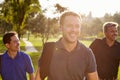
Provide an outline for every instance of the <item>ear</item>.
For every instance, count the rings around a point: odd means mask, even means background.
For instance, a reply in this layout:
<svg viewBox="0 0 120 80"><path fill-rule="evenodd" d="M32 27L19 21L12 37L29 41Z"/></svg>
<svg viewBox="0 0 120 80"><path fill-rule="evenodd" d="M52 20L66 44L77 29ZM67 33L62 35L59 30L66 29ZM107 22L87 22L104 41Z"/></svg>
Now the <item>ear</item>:
<svg viewBox="0 0 120 80"><path fill-rule="evenodd" d="M5 45L6 48L9 48L9 44L7 42Z"/></svg>

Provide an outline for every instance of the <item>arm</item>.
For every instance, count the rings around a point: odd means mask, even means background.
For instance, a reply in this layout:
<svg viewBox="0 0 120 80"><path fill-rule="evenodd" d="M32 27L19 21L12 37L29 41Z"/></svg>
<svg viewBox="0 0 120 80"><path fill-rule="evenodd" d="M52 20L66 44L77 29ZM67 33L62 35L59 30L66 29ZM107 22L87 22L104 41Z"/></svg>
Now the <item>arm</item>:
<svg viewBox="0 0 120 80"><path fill-rule="evenodd" d="M34 73L29 73L29 79L31 80L35 80Z"/></svg>
<svg viewBox="0 0 120 80"><path fill-rule="evenodd" d="M40 75L40 68L38 67L35 78L35 80L41 80Z"/></svg>
<svg viewBox="0 0 120 80"><path fill-rule="evenodd" d="M88 73L87 76L87 80L99 80L98 77L97 70L96 72Z"/></svg>
<svg viewBox="0 0 120 80"><path fill-rule="evenodd" d="M87 71L88 71L86 75L87 76L87 80L100 80L98 79L97 66L94 54L93 54L92 50L90 50L90 54L88 60L89 64L88 62L88 66Z"/></svg>

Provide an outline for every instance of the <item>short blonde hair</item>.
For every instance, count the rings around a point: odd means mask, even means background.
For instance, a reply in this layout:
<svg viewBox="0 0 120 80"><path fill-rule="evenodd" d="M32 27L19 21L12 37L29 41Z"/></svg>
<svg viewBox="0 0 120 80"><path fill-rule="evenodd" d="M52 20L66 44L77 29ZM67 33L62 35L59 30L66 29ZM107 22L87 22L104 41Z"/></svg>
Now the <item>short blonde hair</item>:
<svg viewBox="0 0 120 80"><path fill-rule="evenodd" d="M66 16L71 16L69 15L75 16L79 18L81 21L81 16L78 14L72 11L65 11L67 12L63 12L63 13L60 17L60 18L59 22L60 26L64 24L64 20Z"/></svg>

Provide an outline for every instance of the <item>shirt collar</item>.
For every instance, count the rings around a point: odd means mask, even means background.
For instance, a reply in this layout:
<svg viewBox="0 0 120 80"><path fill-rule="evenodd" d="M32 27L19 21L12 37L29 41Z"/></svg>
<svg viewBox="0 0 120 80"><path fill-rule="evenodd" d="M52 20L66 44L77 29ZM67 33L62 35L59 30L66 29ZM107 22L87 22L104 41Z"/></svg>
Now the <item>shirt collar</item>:
<svg viewBox="0 0 120 80"><path fill-rule="evenodd" d="M12 58L8 55L8 51L5 51L5 57L8 58ZM19 57L21 55L20 52L21 51L18 51L16 57L15 58Z"/></svg>
<svg viewBox="0 0 120 80"><path fill-rule="evenodd" d="M56 43L56 48L62 49L66 49L65 48L62 42L61 41L62 38L60 38ZM83 44L81 42L77 41L77 45L75 49L73 50L77 50L80 49L80 45Z"/></svg>
<svg viewBox="0 0 120 80"><path fill-rule="evenodd" d="M113 45L114 46L119 44L119 43L116 39ZM105 45L107 45L106 42L106 38L103 38L102 40Z"/></svg>

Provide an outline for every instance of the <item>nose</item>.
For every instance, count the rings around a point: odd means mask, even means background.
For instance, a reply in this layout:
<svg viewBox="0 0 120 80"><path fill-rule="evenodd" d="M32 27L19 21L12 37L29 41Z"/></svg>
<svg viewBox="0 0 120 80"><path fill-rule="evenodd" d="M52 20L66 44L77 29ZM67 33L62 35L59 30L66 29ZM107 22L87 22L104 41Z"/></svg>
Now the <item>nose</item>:
<svg viewBox="0 0 120 80"><path fill-rule="evenodd" d="M78 31L80 29L75 26L73 26L72 29L72 31Z"/></svg>
<svg viewBox="0 0 120 80"><path fill-rule="evenodd" d="M116 31L113 33L116 35L118 35L118 32Z"/></svg>
<svg viewBox="0 0 120 80"><path fill-rule="evenodd" d="M20 41L17 41L17 44L20 45Z"/></svg>

